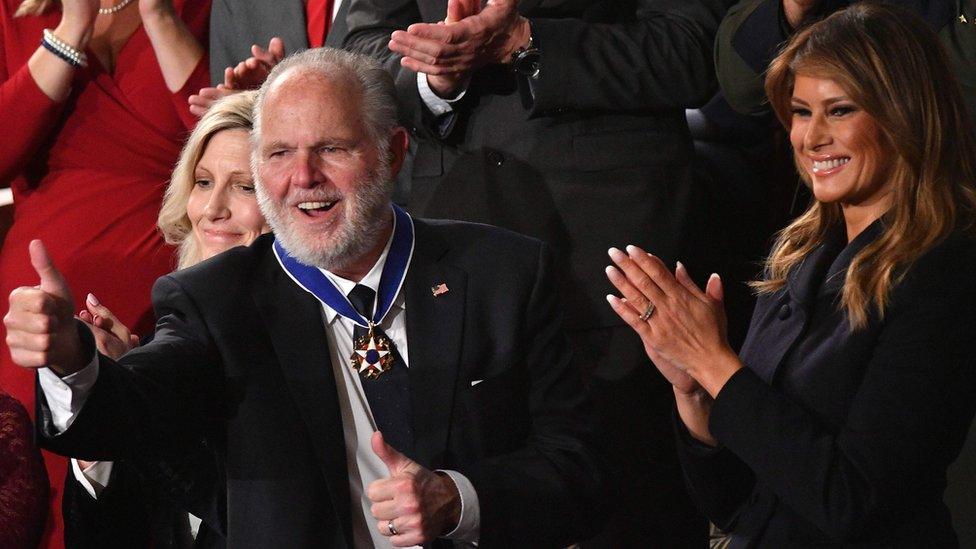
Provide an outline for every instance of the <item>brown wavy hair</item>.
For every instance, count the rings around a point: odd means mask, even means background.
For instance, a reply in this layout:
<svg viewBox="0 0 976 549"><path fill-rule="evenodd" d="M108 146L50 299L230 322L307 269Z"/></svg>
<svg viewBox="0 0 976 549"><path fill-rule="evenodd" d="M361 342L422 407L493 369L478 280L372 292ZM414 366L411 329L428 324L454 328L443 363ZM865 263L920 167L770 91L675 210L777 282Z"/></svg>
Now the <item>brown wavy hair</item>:
<svg viewBox="0 0 976 549"><path fill-rule="evenodd" d="M777 118L789 130L792 118L791 98L796 74L831 79L877 122L888 149L894 153L891 160L892 206L883 216L884 234L855 255L847 271L840 305L846 310L852 330L865 327L872 305L883 318L891 289L901 281L909 265L957 229L973 234L976 208L976 153L973 130L959 89L938 38L914 12L896 6L862 2L839 11L797 33L770 65L764 87ZM831 228L844 221L840 204L814 201L807 211L780 232L766 264L766 279L752 284L759 293L771 293L783 287L787 274L822 242ZM809 186L808 176L797 161L797 169Z"/></svg>

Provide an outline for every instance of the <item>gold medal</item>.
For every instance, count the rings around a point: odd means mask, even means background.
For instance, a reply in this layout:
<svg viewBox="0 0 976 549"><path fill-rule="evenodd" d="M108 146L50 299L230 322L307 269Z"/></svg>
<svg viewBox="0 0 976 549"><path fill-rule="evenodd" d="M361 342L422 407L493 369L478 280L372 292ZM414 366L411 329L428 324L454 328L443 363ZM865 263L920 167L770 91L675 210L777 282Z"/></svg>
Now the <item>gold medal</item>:
<svg viewBox="0 0 976 549"><path fill-rule="evenodd" d="M352 368L367 379L376 379L393 366L394 357L389 339L384 336L376 337L374 330L374 324L370 321L367 334L357 339L354 343L354 350L350 358Z"/></svg>

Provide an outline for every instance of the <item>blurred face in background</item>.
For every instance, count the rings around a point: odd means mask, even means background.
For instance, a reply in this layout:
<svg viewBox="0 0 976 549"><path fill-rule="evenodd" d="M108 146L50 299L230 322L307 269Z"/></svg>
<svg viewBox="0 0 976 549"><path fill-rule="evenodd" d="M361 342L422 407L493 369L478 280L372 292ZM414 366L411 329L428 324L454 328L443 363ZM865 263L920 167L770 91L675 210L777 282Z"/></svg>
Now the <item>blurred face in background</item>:
<svg viewBox="0 0 976 549"><path fill-rule="evenodd" d="M889 208L891 198L890 169L895 153L886 143L876 120L859 105L854 102L835 80L797 73L791 102L792 112L790 135L796 162L801 174L810 185L817 201L828 203L840 203L846 213L853 208L876 219Z"/></svg>
<svg viewBox="0 0 976 549"><path fill-rule="evenodd" d="M187 213L192 229L192 236L197 242L201 260L209 258L233 247L250 244L261 234L268 231L268 227L258 207L249 163L250 149L248 132L242 129L229 129L217 132L210 139L195 169L193 187L187 203Z"/></svg>

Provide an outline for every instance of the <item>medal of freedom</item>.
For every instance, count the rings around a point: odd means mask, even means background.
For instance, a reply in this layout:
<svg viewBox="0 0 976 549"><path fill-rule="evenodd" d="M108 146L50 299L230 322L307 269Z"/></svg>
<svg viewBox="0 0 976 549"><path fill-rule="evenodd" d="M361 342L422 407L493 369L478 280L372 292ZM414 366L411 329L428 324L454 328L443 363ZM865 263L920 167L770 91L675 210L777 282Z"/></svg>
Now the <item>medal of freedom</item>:
<svg viewBox="0 0 976 549"><path fill-rule="evenodd" d="M352 368L367 379L376 379L391 368L394 362L394 356L391 351L391 342L385 337L376 337L374 330L374 325L371 321L367 334L357 339L354 343L354 351L350 358Z"/></svg>

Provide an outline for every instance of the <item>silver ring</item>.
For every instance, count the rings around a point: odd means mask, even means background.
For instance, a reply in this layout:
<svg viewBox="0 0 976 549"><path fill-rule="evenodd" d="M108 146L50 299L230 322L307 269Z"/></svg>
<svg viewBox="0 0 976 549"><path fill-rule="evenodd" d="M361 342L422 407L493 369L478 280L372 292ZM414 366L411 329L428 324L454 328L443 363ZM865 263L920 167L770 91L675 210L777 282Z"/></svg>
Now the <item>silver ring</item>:
<svg viewBox="0 0 976 549"><path fill-rule="evenodd" d="M387 525L389 533L391 536L395 536L399 534L399 533L397 529L394 524L394 523L393 519L389 520Z"/></svg>
<svg viewBox="0 0 976 549"><path fill-rule="evenodd" d="M643 322L648 321L651 316L654 312L656 308L654 304L649 301L647 307L643 313L638 318Z"/></svg>

